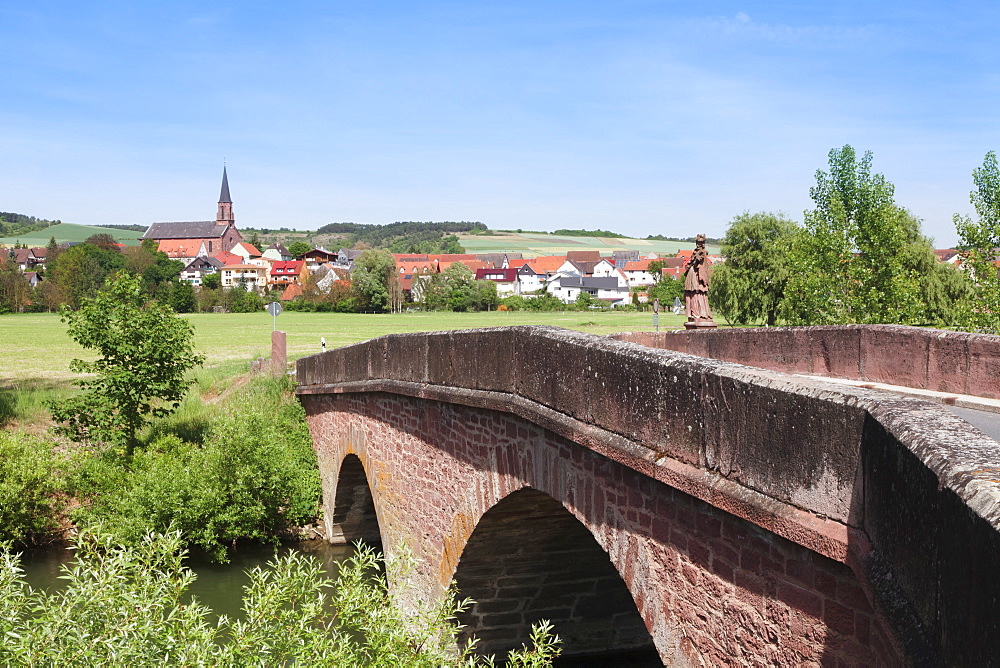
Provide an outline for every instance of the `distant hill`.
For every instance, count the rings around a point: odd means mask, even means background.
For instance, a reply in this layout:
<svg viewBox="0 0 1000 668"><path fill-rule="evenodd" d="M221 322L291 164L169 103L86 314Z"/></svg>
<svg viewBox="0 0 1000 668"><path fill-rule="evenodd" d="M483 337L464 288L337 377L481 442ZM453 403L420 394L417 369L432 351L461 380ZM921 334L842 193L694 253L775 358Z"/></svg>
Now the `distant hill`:
<svg viewBox="0 0 1000 668"><path fill-rule="evenodd" d="M678 250L694 249L694 242L639 239L623 237L605 237L565 235L523 232L495 232L491 234L459 234L459 241L468 253L480 253L506 251L521 252L526 256L551 255L561 255L570 250L600 250L603 255L610 255L613 250L638 250L642 256L654 252L663 255L674 256ZM718 247L707 245L709 253L718 253Z"/></svg>
<svg viewBox="0 0 1000 668"><path fill-rule="evenodd" d="M67 242L82 242L94 234L103 233L109 234L122 244L129 245L139 245L139 239L144 232L74 224L68 223L60 223L24 235L12 237L0 237L0 244L9 245L20 242L30 247L45 247L53 235L58 243Z"/></svg>

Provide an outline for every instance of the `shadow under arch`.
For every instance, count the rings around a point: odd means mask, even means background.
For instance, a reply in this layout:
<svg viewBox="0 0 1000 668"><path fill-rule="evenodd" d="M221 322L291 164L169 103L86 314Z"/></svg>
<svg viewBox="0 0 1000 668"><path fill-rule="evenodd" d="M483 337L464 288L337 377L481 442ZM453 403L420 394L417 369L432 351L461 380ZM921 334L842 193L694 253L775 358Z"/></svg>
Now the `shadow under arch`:
<svg viewBox="0 0 1000 668"><path fill-rule="evenodd" d="M381 533L373 498L364 467L360 459L355 454L348 454L341 463L338 476L332 515L327 521L328 541L334 544L348 544L360 541L382 548Z"/></svg>
<svg viewBox="0 0 1000 668"><path fill-rule="evenodd" d="M456 568L455 579L461 598L473 598L474 605L457 619L465 627L459 639L464 642L471 636L478 638L477 653L505 658L507 652L528 643L531 625L542 618L550 620L562 641L563 656L556 666L663 666L626 583L588 529L553 497L527 487L507 496L483 515L465 547Z"/></svg>

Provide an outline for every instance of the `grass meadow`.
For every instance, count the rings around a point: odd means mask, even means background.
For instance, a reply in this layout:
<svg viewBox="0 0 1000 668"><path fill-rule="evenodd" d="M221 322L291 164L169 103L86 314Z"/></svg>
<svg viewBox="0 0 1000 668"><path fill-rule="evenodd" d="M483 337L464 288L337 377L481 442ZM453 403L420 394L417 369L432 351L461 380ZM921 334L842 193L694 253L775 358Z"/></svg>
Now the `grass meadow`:
<svg viewBox="0 0 1000 668"><path fill-rule="evenodd" d="M469 329L508 325L551 325L596 334L608 334L614 332L652 330L652 313L600 311L574 311L541 313L520 311L471 313L423 312L391 314L351 314L286 312L277 317L277 327L287 333L289 360L320 352L320 339L325 338L329 349L392 333ZM0 316L0 385L29 379L56 382L73 377L68 367L72 358L88 358L88 353L69 338L65 326L56 314L14 314ZM226 367L244 364L257 356L269 356L272 317L262 312L250 314L191 314L183 316L194 326L196 349L206 356L206 368ZM684 317L660 313L660 326L664 329L680 328Z"/></svg>
<svg viewBox="0 0 1000 668"><path fill-rule="evenodd" d="M286 332L289 360L320 352L320 339L325 338L329 349L392 333L469 329L509 325L551 325L599 335L625 331L649 331L653 329L652 313L597 311L537 312L519 311L470 313L422 312L391 314L352 314L284 312L277 319L277 328ZM73 392L69 364L73 358L90 358L91 354L76 344L67 334L67 327L56 314L0 314L0 426L46 419L45 402L59 399ZM250 314L189 314L184 316L194 327L196 349L206 357L205 366L192 374L200 397L211 397L223 392L236 377L246 371L252 358L270 355L271 316L262 312ZM681 328L684 317L660 313L661 329Z"/></svg>

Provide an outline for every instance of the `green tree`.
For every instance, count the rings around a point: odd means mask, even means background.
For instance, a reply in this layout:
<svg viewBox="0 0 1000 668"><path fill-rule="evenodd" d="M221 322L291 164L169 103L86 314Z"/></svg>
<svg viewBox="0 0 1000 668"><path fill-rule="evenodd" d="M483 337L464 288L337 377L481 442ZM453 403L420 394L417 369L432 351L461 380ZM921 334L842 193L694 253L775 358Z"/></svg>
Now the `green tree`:
<svg viewBox="0 0 1000 668"><path fill-rule="evenodd" d="M93 253L88 252L87 248L96 248L85 244L80 244L71 247L60 254L49 270L50 280L56 284L52 286L51 298L57 301L49 306L56 307L60 302L73 307L78 307L87 299L93 296L103 284L106 271Z"/></svg>
<svg viewBox="0 0 1000 668"><path fill-rule="evenodd" d="M260 251L261 242L258 233L254 231L250 239L249 243Z"/></svg>
<svg viewBox="0 0 1000 668"><path fill-rule="evenodd" d="M662 276L661 280L655 284L647 288L648 303L652 304L654 300L659 299L660 303L663 308L669 308L673 303L676 298L684 299L684 283L683 279L670 276Z"/></svg>
<svg viewBox="0 0 1000 668"><path fill-rule="evenodd" d="M967 328L993 333L1000 333L1000 277L995 263L1000 249L1000 169L995 151L988 151L982 165L973 171L974 190L970 194L970 200L976 210L977 220L955 213L954 222L961 242L960 247L963 254L963 262L974 284L974 297L964 311L964 321Z"/></svg>
<svg viewBox="0 0 1000 668"><path fill-rule="evenodd" d="M131 458L137 442L137 431L147 422L148 416L163 416L175 411L187 389L186 372L204 361L193 349L193 330L188 322L176 316L169 307L154 301L148 302L138 277L121 274L104 290L82 301L79 310L61 309L61 319L69 324L69 335L80 345L99 354L95 361L74 359L69 366L74 372L94 375L74 381L83 390L81 395L51 407L55 419L63 423L62 432L78 440L86 440L96 435L103 440L123 439L127 458Z"/></svg>
<svg viewBox="0 0 1000 668"><path fill-rule="evenodd" d="M313 247L307 243L299 241L297 241L288 245L287 249L292 256L297 258L313 249Z"/></svg>
<svg viewBox="0 0 1000 668"><path fill-rule="evenodd" d="M721 242L721 252L727 261L712 268L710 296L713 310L717 310L730 322L741 325L759 323L774 326L777 322L779 311L789 274L789 254L798 225L781 214L763 212L753 213L746 212L734 218Z"/></svg>
<svg viewBox="0 0 1000 668"><path fill-rule="evenodd" d="M186 281L180 281L175 284L171 295L170 304L174 311L178 313L192 313L196 308L196 298L192 285Z"/></svg>
<svg viewBox="0 0 1000 668"><path fill-rule="evenodd" d="M380 312L387 310L390 305L391 289L396 281L395 260L388 251L366 250L355 259L351 273L351 295L355 300L359 309Z"/></svg>
<svg viewBox="0 0 1000 668"><path fill-rule="evenodd" d="M816 171L816 185L809 190L816 207L805 212L803 233L796 235L789 261L790 274L781 308L782 315L791 324L884 323L907 323L919 320L922 313L919 278L906 261L908 214L893 202L894 188L882 175L871 173L872 154L867 151L859 161L853 148L848 145L829 153L829 172Z"/></svg>
<svg viewBox="0 0 1000 668"><path fill-rule="evenodd" d="M28 281L12 257L6 257L0 258L0 313L21 312L30 299L31 290ZM0 249L0 253L7 253L6 249Z"/></svg>
<svg viewBox="0 0 1000 668"><path fill-rule="evenodd" d="M204 275L201 282L202 287L206 289L218 289L221 284L221 276L218 272Z"/></svg>

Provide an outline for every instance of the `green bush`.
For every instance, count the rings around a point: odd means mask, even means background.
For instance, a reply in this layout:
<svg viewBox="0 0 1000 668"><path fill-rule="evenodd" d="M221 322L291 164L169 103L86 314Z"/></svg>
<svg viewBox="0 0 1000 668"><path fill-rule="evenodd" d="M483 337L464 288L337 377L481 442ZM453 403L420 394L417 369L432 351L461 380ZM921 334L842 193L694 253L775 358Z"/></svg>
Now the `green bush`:
<svg viewBox="0 0 1000 668"><path fill-rule="evenodd" d="M336 582L323 576L318 561L295 553L253 570L244 597L244 619L234 623L223 617L214 625L209 622L210 610L185 596L196 575L183 565L182 539L178 533L145 536L133 546L120 546L112 534L83 532L77 541L77 561L65 569L66 589L52 594L29 589L10 550L0 552L0 665L111 666L213 665L218 666L272 665L449 667L494 665L492 659L472 658L469 648L456 651L454 616L469 602L457 602L453 590L441 603L404 614L400 601L413 599L411 591L390 592L379 575L381 563L370 549L362 549L342 567ZM560 650L546 622L533 629L533 647L510 653L506 666L547 667ZM412 559L385 565L390 572L412 568Z"/></svg>
<svg viewBox="0 0 1000 668"><path fill-rule="evenodd" d="M20 433L0 432L0 541L12 541L25 544L36 542L56 527L55 516L61 509L61 505L54 496L59 487L57 461L50 444Z"/></svg>
<svg viewBox="0 0 1000 668"><path fill-rule="evenodd" d="M112 451L85 458L74 477L73 492L89 501L73 515L80 526L102 526L126 544L135 544L150 532L162 532L174 526L185 540L218 560L225 560L227 546L240 538L272 543L285 531L314 519L321 493L318 470L301 406L287 397L286 379L261 379L247 388L225 413L216 417L203 445L191 444L171 434L161 435L146 448L138 451L129 466Z"/></svg>

